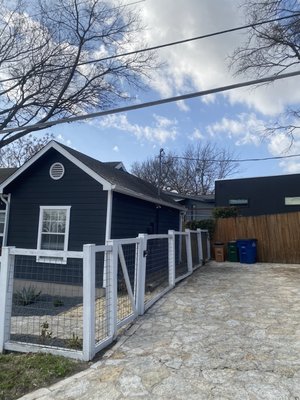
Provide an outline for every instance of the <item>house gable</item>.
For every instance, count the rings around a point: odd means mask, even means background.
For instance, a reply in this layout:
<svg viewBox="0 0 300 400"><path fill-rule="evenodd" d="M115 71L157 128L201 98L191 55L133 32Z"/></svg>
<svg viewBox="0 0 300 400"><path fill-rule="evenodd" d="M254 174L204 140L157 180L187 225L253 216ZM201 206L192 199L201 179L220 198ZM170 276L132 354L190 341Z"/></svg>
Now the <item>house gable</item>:
<svg viewBox="0 0 300 400"><path fill-rule="evenodd" d="M107 191L103 191L103 186L80 168L59 152L53 148L41 156L20 175L5 187L5 193L11 193L10 216L7 245L26 248L36 248L37 244L40 206L71 206L70 215L70 229L68 250L81 250L83 244L88 243L103 244L105 240L106 212L107 204ZM57 162L63 164L65 172L61 179L55 180L50 177L49 171L52 165Z"/></svg>
<svg viewBox="0 0 300 400"><path fill-rule="evenodd" d="M70 161L74 163L78 167L98 182L103 185L103 190L109 190L113 188L110 182L109 182L87 166L77 158L56 142L55 141L51 141L42 149L31 158L22 166L19 168L5 180L0 184L0 193L3 193L5 187L11 183L33 165L51 149L54 149Z"/></svg>

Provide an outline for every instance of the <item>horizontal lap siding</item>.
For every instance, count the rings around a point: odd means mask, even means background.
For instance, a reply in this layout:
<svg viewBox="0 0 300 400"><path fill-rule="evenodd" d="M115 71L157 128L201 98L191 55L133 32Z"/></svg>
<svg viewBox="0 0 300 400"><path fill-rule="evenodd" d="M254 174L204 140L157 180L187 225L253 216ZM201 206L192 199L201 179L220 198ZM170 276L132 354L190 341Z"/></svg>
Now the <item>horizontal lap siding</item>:
<svg viewBox="0 0 300 400"><path fill-rule="evenodd" d="M112 228L111 237L114 239L135 237L140 233L146 233L150 234L157 233L167 233L169 229L179 230L179 211L175 209L163 206L159 208L153 203L114 192L113 195L113 205Z"/></svg>
<svg viewBox="0 0 300 400"><path fill-rule="evenodd" d="M102 190L102 186L76 166L53 149L40 159L9 186L5 192L12 194L11 201L8 237L8 245L25 248L37 248L38 227L40 206L71 206L70 217L69 242L68 250L82 250L83 244L90 243L103 244L105 239L107 192ZM65 168L65 173L62 179L55 181L49 176L49 169L54 162L61 162Z"/></svg>

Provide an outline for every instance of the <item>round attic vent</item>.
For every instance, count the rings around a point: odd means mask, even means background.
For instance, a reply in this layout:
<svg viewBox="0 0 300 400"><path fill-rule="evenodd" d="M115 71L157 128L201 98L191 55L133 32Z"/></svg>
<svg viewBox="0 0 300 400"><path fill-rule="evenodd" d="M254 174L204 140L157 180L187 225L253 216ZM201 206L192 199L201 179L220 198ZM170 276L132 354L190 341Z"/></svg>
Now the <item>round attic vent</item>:
<svg viewBox="0 0 300 400"><path fill-rule="evenodd" d="M65 171L64 166L60 163L54 163L51 167L49 172L52 179L57 180L61 179L63 176Z"/></svg>

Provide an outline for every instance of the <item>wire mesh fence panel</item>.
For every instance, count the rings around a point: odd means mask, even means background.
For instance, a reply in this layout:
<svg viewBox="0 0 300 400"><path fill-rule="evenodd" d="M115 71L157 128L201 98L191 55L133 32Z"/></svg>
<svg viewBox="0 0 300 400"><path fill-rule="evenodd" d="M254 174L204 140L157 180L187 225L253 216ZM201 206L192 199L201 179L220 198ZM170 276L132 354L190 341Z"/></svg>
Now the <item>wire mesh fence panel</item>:
<svg viewBox="0 0 300 400"><path fill-rule="evenodd" d="M83 259L70 258L64 263L58 259L41 262L36 262L36 256L16 255L15 260L13 287L13 296L10 340L32 344L37 344L78 350L82 348L83 328Z"/></svg>
<svg viewBox="0 0 300 400"><path fill-rule="evenodd" d="M161 292L169 286L169 270L168 247L168 238L150 239L148 237L147 246L146 266L145 279L145 304L154 298Z"/></svg>
<svg viewBox="0 0 300 400"><path fill-rule="evenodd" d="M193 268L198 267L200 264L198 246L198 233L196 232L190 232L191 244L192 262Z"/></svg>
<svg viewBox="0 0 300 400"><path fill-rule="evenodd" d="M109 335L109 319L111 308L110 300L107 294L110 288L110 281L111 283L110 274L112 273L111 268L110 262L111 260L109 256L108 252L100 251L102 252L96 252L95 259L95 326L95 339L96 343L100 342L106 339Z"/></svg>
<svg viewBox="0 0 300 400"><path fill-rule="evenodd" d="M188 262L187 258L186 239L186 234L176 234L175 237L175 278L178 278L188 273Z"/></svg>
<svg viewBox="0 0 300 400"><path fill-rule="evenodd" d="M208 260L208 248L207 244L208 236L208 232L204 231L202 231L201 234L202 247L203 261Z"/></svg>
<svg viewBox="0 0 300 400"><path fill-rule="evenodd" d="M119 247L118 272L117 283L117 317L118 323L133 315L135 311L134 302L134 292L136 271L137 263L138 247L138 243L134 242L129 244L120 244Z"/></svg>

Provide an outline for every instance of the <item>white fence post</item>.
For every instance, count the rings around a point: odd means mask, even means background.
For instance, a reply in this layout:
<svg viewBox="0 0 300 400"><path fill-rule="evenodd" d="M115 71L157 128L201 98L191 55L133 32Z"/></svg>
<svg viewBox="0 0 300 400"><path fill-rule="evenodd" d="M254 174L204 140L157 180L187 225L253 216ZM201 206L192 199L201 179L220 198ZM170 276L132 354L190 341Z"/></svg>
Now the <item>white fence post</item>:
<svg viewBox="0 0 300 400"><path fill-rule="evenodd" d="M106 298L108 321L108 333L110 337L114 338L117 333L117 326L118 298L117 294L118 286L118 240L108 240L106 244L112 246L112 251L106 254L109 258L109 262L107 264L110 270L107 269L107 274L106 280L107 284L106 289Z"/></svg>
<svg viewBox="0 0 300 400"><path fill-rule="evenodd" d="M198 250L199 264L202 265L203 263L203 255L202 238L202 231L199 227L197 230L197 242Z"/></svg>
<svg viewBox="0 0 300 400"><path fill-rule="evenodd" d="M176 286L175 285L175 279L176 275L175 270L176 266L175 255L175 231L173 230L169 230L168 233L169 237L168 242L168 252L169 272L169 285L172 287Z"/></svg>
<svg viewBox="0 0 300 400"><path fill-rule="evenodd" d="M11 247L3 247L2 250L1 264L0 279L0 326L0 352L3 352L5 343L10 339L11 313L12 309L13 291L14 264L15 257L10 254Z"/></svg>
<svg viewBox="0 0 300 400"><path fill-rule="evenodd" d="M83 246L83 359L87 361L91 360L95 354L95 256L96 258L95 249L95 245L91 244L87 244Z"/></svg>
<svg viewBox="0 0 300 400"><path fill-rule="evenodd" d="M186 234L187 232L186 239L186 247L187 257L188 271L192 273L193 271L192 251L191 244L191 234L189 229L185 229Z"/></svg>
<svg viewBox="0 0 300 400"><path fill-rule="evenodd" d="M136 288L135 287L136 297L136 306L138 315L143 315L145 311L145 290L146 268L146 258L147 244L147 240L148 234L139 234L138 238L142 240L139 246L138 259L138 263L136 271L136 278L135 282Z"/></svg>

